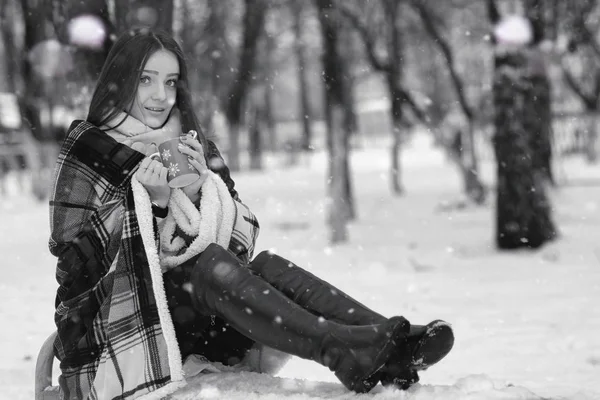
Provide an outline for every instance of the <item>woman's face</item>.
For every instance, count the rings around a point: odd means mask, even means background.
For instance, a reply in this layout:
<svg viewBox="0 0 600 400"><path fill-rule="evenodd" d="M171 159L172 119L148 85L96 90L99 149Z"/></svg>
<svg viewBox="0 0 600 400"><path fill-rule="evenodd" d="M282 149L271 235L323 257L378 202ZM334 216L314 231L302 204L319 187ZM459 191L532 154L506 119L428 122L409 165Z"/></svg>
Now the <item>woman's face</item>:
<svg viewBox="0 0 600 400"><path fill-rule="evenodd" d="M135 118L139 120L149 127L155 129L162 127L166 122L173 107L176 101L176 87L180 72L178 60L174 54L165 50L159 50L151 55L143 68L136 94L130 113Z"/></svg>

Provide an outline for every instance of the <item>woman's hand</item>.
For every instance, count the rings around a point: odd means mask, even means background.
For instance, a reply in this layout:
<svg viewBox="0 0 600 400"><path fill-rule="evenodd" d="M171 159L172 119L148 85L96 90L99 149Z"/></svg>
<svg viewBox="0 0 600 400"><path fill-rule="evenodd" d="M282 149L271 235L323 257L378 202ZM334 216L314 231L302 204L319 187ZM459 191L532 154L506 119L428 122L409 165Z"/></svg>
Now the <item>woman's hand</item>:
<svg viewBox="0 0 600 400"><path fill-rule="evenodd" d="M141 163L139 168L136 173L136 177L141 184L145 187L149 194L150 200L162 208L167 207L170 196L171 190L167 182L168 169L164 167L162 163L147 156Z"/></svg>
<svg viewBox="0 0 600 400"><path fill-rule="evenodd" d="M193 201L197 200L199 196L199 191L207 176L208 169L206 163L202 146L193 136L188 134L180 137L181 142L178 147L178 151L188 156L189 163L200 173L200 179L182 189L185 194Z"/></svg>
<svg viewBox="0 0 600 400"><path fill-rule="evenodd" d="M135 141L135 143L132 139L128 139L121 142L124 144L137 151L146 155L147 156L149 156L159 150L158 149L156 145L157 144L152 143L150 144L146 144L143 142L139 141Z"/></svg>

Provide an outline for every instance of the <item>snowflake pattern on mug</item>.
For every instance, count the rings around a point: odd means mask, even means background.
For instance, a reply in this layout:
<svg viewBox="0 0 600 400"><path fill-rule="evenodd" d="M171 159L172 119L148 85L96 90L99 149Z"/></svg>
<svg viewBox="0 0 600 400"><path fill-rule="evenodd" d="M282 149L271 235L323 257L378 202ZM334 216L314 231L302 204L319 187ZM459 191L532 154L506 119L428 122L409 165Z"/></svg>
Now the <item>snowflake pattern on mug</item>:
<svg viewBox="0 0 600 400"><path fill-rule="evenodd" d="M164 149L161 157L162 157L163 160L169 160L171 156L171 152L170 149Z"/></svg>
<svg viewBox="0 0 600 400"><path fill-rule="evenodd" d="M178 163L170 163L168 170L168 171L169 176L173 176L171 177L177 176L180 171Z"/></svg>
<svg viewBox="0 0 600 400"><path fill-rule="evenodd" d="M188 163L188 167L192 172L193 170L194 172L195 168L189 161Z"/></svg>

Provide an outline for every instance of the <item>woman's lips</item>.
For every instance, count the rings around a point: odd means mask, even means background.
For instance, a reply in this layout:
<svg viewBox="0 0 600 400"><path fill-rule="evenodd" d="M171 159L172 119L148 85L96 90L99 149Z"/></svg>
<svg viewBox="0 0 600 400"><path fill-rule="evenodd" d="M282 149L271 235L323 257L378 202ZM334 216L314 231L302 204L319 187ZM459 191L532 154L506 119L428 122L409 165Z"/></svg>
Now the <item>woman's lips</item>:
<svg viewBox="0 0 600 400"><path fill-rule="evenodd" d="M147 110L154 113L161 113L165 111L165 108L153 107L143 107Z"/></svg>

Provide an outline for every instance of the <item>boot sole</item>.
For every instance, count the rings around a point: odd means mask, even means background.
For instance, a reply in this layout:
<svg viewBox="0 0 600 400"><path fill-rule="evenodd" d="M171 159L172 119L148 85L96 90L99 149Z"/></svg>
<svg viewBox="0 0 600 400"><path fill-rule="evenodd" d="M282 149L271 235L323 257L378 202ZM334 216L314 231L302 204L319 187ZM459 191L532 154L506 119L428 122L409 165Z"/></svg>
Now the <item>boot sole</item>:
<svg viewBox="0 0 600 400"><path fill-rule="evenodd" d="M389 339L378 354L375 360L374 364L376 367L371 373L361 378L357 379L356 384L350 389L358 393L367 393L374 387L377 385L380 379L381 371L389 359L393 354L398 342L405 340L406 334L406 330L404 320L398 320L392 331Z"/></svg>
<svg viewBox="0 0 600 400"><path fill-rule="evenodd" d="M452 349L454 342L454 335L451 326L445 322L441 321L435 321L430 323L425 334L419 341L412 356L412 360L410 369L417 371L423 371L442 360Z"/></svg>

